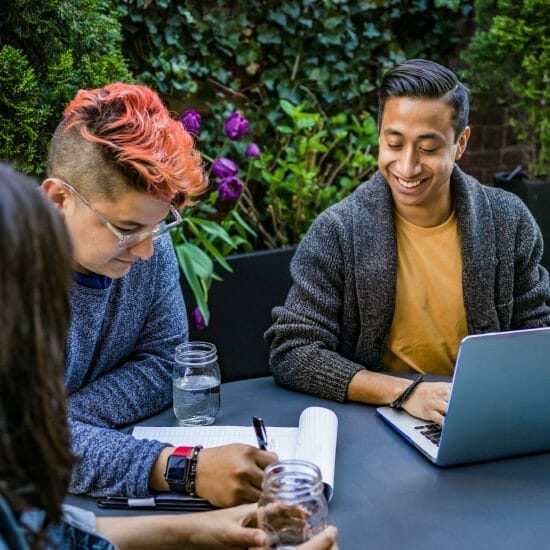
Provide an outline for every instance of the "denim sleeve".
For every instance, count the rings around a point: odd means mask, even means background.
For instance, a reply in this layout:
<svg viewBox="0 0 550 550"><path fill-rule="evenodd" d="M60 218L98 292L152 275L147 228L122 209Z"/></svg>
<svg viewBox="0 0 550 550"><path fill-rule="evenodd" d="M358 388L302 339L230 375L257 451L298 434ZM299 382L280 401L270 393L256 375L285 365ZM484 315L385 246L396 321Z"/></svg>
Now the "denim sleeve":
<svg viewBox="0 0 550 550"><path fill-rule="evenodd" d="M116 550L116 547L108 541L96 533L95 526L96 522L95 515L91 512L73 506L63 505L63 520L59 525L51 526L48 530L48 548L55 549L69 548L72 550Z"/></svg>
<svg viewBox="0 0 550 550"><path fill-rule="evenodd" d="M94 513L69 505L62 505L63 518L59 524L49 525L46 531L47 539L41 547L47 550L69 549L74 550L116 550L115 546L96 533L96 519ZM29 548L24 536L25 530L37 531L41 530L45 520L45 515L44 511L37 509L26 510L21 516L19 524L8 509L8 519L12 518L9 525L10 530L6 540L0 533L0 550L15 549L21 550ZM0 516L4 520L6 516L6 508L1 506ZM0 505L5 504L0 497ZM3 525L2 533L6 532Z"/></svg>

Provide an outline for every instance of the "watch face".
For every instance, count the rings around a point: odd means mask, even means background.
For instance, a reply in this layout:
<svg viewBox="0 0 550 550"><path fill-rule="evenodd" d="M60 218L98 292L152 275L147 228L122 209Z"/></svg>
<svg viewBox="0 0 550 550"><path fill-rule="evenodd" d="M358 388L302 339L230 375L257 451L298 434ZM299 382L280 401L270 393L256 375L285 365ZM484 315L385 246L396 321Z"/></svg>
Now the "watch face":
<svg viewBox="0 0 550 550"><path fill-rule="evenodd" d="M190 461L188 457L182 456L176 456L172 455L168 458L166 471L165 478L167 482L183 482L186 480L188 467Z"/></svg>

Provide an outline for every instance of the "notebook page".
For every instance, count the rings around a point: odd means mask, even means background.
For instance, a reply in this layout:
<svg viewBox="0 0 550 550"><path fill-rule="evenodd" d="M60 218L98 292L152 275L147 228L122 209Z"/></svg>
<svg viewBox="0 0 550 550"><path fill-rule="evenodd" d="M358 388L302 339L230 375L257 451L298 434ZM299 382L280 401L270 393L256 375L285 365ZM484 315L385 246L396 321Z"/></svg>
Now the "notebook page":
<svg viewBox="0 0 550 550"><path fill-rule="evenodd" d="M302 412L299 419L298 440L295 454L295 458L306 460L316 464L321 470L323 482L327 485L327 500L331 499L333 491L338 420L336 415L332 410L322 407L309 407Z"/></svg>
<svg viewBox="0 0 550 550"><path fill-rule="evenodd" d="M136 439L150 439L168 443L177 446L193 446L201 443L205 448L235 443L244 443L257 447L257 442L252 425L248 426L198 426L186 427L182 426L170 427L161 427L139 426L134 427L132 434ZM273 427L267 426L268 450L277 453L280 459L294 458L297 442L298 428L290 427Z"/></svg>

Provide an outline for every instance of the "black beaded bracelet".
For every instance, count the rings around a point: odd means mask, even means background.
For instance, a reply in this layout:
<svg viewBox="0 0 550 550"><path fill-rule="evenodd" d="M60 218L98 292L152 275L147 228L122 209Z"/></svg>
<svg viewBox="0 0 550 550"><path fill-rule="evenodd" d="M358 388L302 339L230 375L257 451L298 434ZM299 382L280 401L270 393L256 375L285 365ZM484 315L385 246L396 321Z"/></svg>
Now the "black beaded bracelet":
<svg viewBox="0 0 550 550"><path fill-rule="evenodd" d="M191 454L190 461L189 472L185 484L185 491L189 496L194 497L196 496L196 478L197 460L199 452L202 450L203 446L202 445L198 445L193 448L192 456Z"/></svg>
<svg viewBox="0 0 550 550"><path fill-rule="evenodd" d="M405 390L405 391L401 394L392 402L388 405L393 408L401 409L403 404L413 391L423 380L423 375L419 375Z"/></svg>

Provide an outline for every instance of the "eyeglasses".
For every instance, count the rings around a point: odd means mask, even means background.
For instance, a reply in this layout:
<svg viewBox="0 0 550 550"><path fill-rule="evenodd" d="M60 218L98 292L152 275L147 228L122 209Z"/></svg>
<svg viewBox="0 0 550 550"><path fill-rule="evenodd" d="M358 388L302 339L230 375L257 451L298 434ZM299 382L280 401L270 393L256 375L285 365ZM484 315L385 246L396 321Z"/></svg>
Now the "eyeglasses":
<svg viewBox="0 0 550 550"><path fill-rule="evenodd" d="M89 208L91 209L99 220L118 240L118 248L129 248L149 238L155 240L159 237L178 225L182 223L183 219L175 207L171 205L168 222L166 219L156 225L152 230L136 232L128 231L124 231L114 226L112 222L98 210L70 184L63 180L61 180L64 185Z"/></svg>

